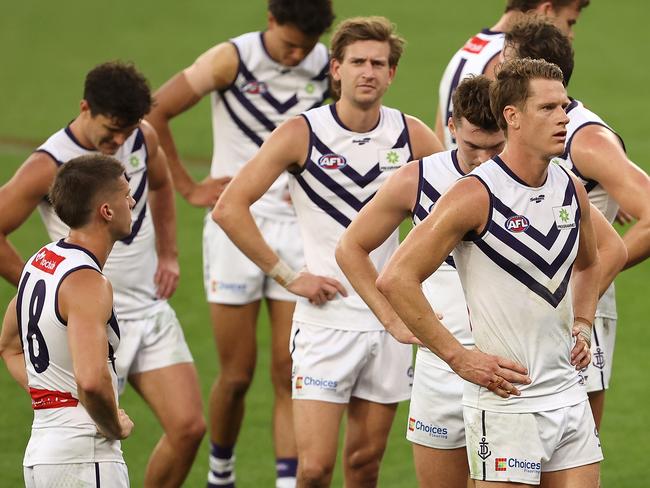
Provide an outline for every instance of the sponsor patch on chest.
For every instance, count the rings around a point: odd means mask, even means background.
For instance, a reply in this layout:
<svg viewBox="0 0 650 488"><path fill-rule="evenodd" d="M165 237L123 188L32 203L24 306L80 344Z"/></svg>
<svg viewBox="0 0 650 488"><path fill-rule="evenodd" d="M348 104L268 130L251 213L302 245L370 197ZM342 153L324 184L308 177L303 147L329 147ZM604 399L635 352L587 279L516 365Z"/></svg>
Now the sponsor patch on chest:
<svg viewBox="0 0 650 488"><path fill-rule="evenodd" d="M575 215L570 205L566 206L553 207L553 211L556 227L560 230L576 228Z"/></svg>
<svg viewBox="0 0 650 488"><path fill-rule="evenodd" d="M481 38L477 36L475 36L468 41L463 48L463 51L469 52L475 54L479 54L485 47L489 42L489 41Z"/></svg>
<svg viewBox="0 0 650 488"><path fill-rule="evenodd" d="M58 265L66 258L63 256L61 256L46 248L42 248L36 255L30 264L35 267L49 274L54 274Z"/></svg>
<svg viewBox="0 0 650 488"><path fill-rule="evenodd" d="M408 162L409 152L407 148L391 148L393 149L380 150L378 151L379 165L381 171L389 171L397 169L403 166Z"/></svg>

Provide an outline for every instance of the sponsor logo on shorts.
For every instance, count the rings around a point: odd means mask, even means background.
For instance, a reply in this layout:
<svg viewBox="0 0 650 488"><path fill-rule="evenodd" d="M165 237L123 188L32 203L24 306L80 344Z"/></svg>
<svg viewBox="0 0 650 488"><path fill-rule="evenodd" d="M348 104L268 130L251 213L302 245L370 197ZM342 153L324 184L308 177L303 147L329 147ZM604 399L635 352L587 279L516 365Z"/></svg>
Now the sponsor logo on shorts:
<svg viewBox="0 0 650 488"><path fill-rule="evenodd" d="M471 53L476 54L480 53L483 49L489 42L489 41L481 38L476 35L467 42L463 48L463 50Z"/></svg>
<svg viewBox="0 0 650 488"><path fill-rule="evenodd" d="M478 456L485 461L485 460L491 456L491 452L489 448L489 442L487 442L485 437L482 437L482 439L479 443L479 447L477 451Z"/></svg>
<svg viewBox="0 0 650 488"><path fill-rule="evenodd" d="M411 388L413 384L414 372L414 368L413 366L409 366L409 367L407 370L407 376L409 379L409 385Z"/></svg>
<svg viewBox="0 0 650 488"><path fill-rule="evenodd" d="M65 256L60 256L46 248L42 248L36 255L33 260L31 264L35 267L49 274L54 274L58 266L61 262L65 260Z"/></svg>
<svg viewBox="0 0 650 488"><path fill-rule="evenodd" d="M509 231L513 233L517 233L524 232L530 225L529 220L525 216L518 215L508 218L505 224L505 228Z"/></svg>
<svg viewBox="0 0 650 488"><path fill-rule="evenodd" d="M234 293L245 293L247 286L245 283L235 283L225 282L213 280L211 286L213 292L218 291L216 290L223 291Z"/></svg>
<svg viewBox="0 0 650 488"><path fill-rule="evenodd" d="M448 439L448 429L445 427L438 426L428 423L428 424L417 419L409 417L409 431L418 431L427 433L430 437Z"/></svg>
<svg viewBox="0 0 650 488"><path fill-rule="evenodd" d="M602 370L605 366L605 357L604 353L600 347L597 347L597 348L593 356L593 360L592 362L594 366Z"/></svg>
<svg viewBox="0 0 650 488"><path fill-rule="evenodd" d="M265 93L268 91L266 83L254 80L248 82L242 86L241 91L248 94L255 95L260 95Z"/></svg>
<svg viewBox="0 0 650 488"><path fill-rule="evenodd" d="M600 449L601 445L599 435L599 433L597 427L594 427L594 434L596 438L598 443L598 446Z"/></svg>
<svg viewBox="0 0 650 488"><path fill-rule="evenodd" d="M518 470L527 473L537 473L541 472L541 462L532 461L525 459L520 459L511 457L509 458L495 458L495 471L504 472L510 470Z"/></svg>
<svg viewBox="0 0 650 488"><path fill-rule="evenodd" d="M346 158L343 156L335 154L326 154L319 157L318 164L321 168L331 170L340 169L346 166L347 164Z"/></svg>
<svg viewBox="0 0 650 488"><path fill-rule="evenodd" d="M309 376L298 376L296 379L296 389L301 389L304 387L314 387L319 388L323 390L327 390L336 391L338 383L337 381L321 378L316 378Z"/></svg>

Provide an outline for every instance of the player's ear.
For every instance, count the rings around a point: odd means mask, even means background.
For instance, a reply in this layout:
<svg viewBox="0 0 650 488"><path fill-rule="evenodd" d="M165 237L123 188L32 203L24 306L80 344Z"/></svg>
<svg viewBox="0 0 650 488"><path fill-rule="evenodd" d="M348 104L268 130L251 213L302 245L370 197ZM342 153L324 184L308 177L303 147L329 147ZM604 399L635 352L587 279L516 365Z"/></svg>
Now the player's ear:
<svg viewBox="0 0 650 488"><path fill-rule="evenodd" d="M507 105L503 110L503 115L505 120L508 125L508 127L517 130L520 126L520 111L513 105Z"/></svg>
<svg viewBox="0 0 650 488"><path fill-rule="evenodd" d="M341 64L339 60L333 57L330 60L330 73L333 80L340 81L340 76L339 72L340 66Z"/></svg>
<svg viewBox="0 0 650 488"><path fill-rule="evenodd" d="M450 116L448 120L447 126L451 133L454 139L456 138L456 127L452 116Z"/></svg>
<svg viewBox="0 0 650 488"><path fill-rule="evenodd" d="M277 25L277 21L273 15L269 10L267 13L267 25L269 29L269 30L273 28Z"/></svg>
<svg viewBox="0 0 650 488"><path fill-rule="evenodd" d="M106 203L104 203L99 207L99 211L100 215L103 219L107 221L111 221L113 216L113 212L108 203L107 201Z"/></svg>
<svg viewBox="0 0 650 488"><path fill-rule="evenodd" d="M555 17L555 11L553 7L553 2L549 1L545 1L540 4L535 8L535 12L542 15L546 17Z"/></svg>
<svg viewBox="0 0 650 488"><path fill-rule="evenodd" d="M90 106L87 100L83 99L80 102L80 112L82 113L86 112L90 113Z"/></svg>

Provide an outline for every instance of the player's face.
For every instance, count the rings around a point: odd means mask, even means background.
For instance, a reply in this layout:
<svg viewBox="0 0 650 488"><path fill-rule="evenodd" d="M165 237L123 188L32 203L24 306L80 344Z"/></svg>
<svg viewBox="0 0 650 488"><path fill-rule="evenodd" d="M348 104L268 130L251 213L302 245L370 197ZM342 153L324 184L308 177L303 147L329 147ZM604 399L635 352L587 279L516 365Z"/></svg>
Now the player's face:
<svg viewBox="0 0 650 488"><path fill-rule="evenodd" d="M341 97L361 106L370 106L377 103L381 103L381 98L394 78L396 67L389 67L389 60L390 48L389 43L371 40L355 41L344 49L343 61L332 59L331 64L331 73L334 80L341 81Z"/></svg>
<svg viewBox="0 0 650 488"><path fill-rule="evenodd" d="M272 15L269 14L268 25L268 29L266 33L264 39L266 47L271 57L276 61L285 66L290 67L297 66L313 49L318 42L319 36L309 36L305 34L292 24L278 24Z"/></svg>
<svg viewBox="0 0 650 488"><path fill-rule="evenodd" d="M532 79L529 86L529 96L524 105L521 109L516 109L513 122L520 130L521 141L542 158L550 159L563 153L566 139L566 126L569 120L565 110L569 103L565 88L560 81L544 79Z"/></svg>
<svg viewBox="0 0 650 488"><path fill-rule="evenodd" d="M135 201L132 197L128 183L124 175L120 179L116 189L111 196L109 204L113 213L112 228L114 232L114 236L118 239L122 239L130 235L132 223L132 210L135 205Z"/></svg>
<svg viewBox="0 0 650 488"><path fill-rule="evenodd" d="M448 126L452 134L456 138L458 149L458 160L462 170L466 173L471 171L483 163L502 151L505 144L505 137L502 131L490 132L483 129L473 124L463 117L459 123L455 124L453 118L450 118Z"/></svg>
<svg viewBox="0 0 650 488"><path fill-rule="evenodd" d="M576 1L567 6L559 8L556 10L550 8L546 14L550 21L565 35L573 42L574 36L574 27L580 15L579 1Z"/></svg>

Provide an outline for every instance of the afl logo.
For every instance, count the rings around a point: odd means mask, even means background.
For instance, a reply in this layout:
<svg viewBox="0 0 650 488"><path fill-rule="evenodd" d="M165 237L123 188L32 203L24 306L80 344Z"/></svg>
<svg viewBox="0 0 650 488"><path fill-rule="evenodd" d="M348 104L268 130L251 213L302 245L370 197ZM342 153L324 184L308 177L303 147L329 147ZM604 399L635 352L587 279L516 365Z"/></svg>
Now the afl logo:
<svg viewBox="0 0 650 488"><path fill-rule="evenodd" d="M266 83L253 80L249 82L242 86L241 91L248 94L254 95L258 95L263 94L267 92L267 87Z"/></svg>
<svg viewBox="0 0 650 488"><path fill-rule="evenodd" d="M513 216L508 218L505 224L507 230L513 233L517 233L524 232L529 226L529 220L524 216Z"/></svg>
<svg viewBox="0 0 650 488"><path fill-rule="evenodd" d="M346 160L343 156L335 154L327 154L320 157L318 161L318 166L325 169L340 169L346 166Z"/></svg>

